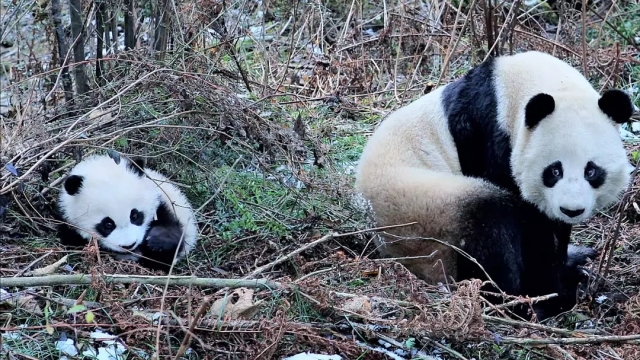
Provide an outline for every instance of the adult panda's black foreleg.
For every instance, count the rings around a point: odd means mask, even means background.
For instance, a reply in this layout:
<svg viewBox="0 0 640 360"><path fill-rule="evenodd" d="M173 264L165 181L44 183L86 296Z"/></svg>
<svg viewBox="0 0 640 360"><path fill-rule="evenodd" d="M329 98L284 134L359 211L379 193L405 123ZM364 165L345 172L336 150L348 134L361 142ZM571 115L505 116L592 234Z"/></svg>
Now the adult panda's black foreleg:
<svg viewBox="0 0 640 360"><path fill-rule="evenodd" d="M467 200L460 217L461 224L459 236L463 250L476 259L500 289L509 295L517 295L533 297L557 293L557 297L534 304L533 309L540 319L566 310L575 304L575 291L578 283L579 271L577 265L582 259L572 247L571 255L572 263L566 262L568 244L564 244L564 229L544 216L529 204L506 192L494 190L493 195L472 197ZM487 280L486 276L476 263L458 255L458 274L460 278L476 278ZM517 315L527 317L528 305L522 305L513 309ZM501 303L502 297L487 296L488 300ZM495 291L494 286L488 286L486 290Z"/></svg>
<svg viewBox="0 0 640 360"><path fill-rule="evenodd" d="M472 197L466 200L464 205L460 207L458 237L461 248L481 265L483 269L473 262L462 255L458 256L457 266L459 279L475 278L487 280L485 272L489 275L502 291L512 295L521 293L524 265L521 253L523 239L517 201L510 195L506 193L496 193L495 195Z"/></svg>

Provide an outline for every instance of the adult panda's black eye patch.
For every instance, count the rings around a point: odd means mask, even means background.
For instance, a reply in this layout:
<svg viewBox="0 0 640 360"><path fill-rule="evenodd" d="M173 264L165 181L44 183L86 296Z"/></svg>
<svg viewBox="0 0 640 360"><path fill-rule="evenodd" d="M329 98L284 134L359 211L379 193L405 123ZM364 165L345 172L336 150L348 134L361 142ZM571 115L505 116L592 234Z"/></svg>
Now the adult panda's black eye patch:
<svg viewBox="0 0 640 360"><path fill-rule="evenodd" d="M140 226L143 224L144 220L144 213L136 209L132 209L130 213L130 221L133 225Z"/></svg>
<svg viewBox="0 0 640 360"><path fill-rule="evenodd" d="M590 161L586 165L584 171L584 177L590 184L594 188L598 188L603 185L606 179L607 174L606 170Z"/></svg>
<svg viewBox="0 0 640 360"><path fill-rule="evenodd" d="M554 187L557 182L563 177L563 169L561 161L556 161L546 167L542 173L542 181L545 186L550 188Z"/></svg>
<svg viewBox="0 0 640 360"><path fill-rule="evenodd" d="M103 237L107 237L116 227L116 225L114 221L109 217L105 217L95 227L96 231Z"/></svg>

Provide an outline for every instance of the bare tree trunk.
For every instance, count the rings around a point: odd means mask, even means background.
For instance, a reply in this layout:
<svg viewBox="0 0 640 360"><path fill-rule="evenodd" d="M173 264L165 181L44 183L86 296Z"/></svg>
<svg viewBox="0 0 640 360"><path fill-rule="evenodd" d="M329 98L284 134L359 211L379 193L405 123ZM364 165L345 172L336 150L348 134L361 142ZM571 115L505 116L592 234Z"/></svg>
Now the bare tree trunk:
<svg viewBox="0 0 640 360"><path fill-rule="evenodd" d="M61 67L61 72L62 84L64 89L65 99L67 103L71 104L73 100L73 92L72 81L68 69L68 65L65 65L66 57L68 50L61 22L60 7L60 0L51 0L51 11L50 13L55 30L55 34L58 45L58 56Z"/></svg>
<svg viewBox="0 0 640 360"><path fill-rule="evenodd" d="M103 16L104 32L105 39L104 37L105 45L108 54L111 47L111 22L109 17L105 5L105 7L102 12Z"/></svg>
<svg viewBox="0 0 640 360"><path fill-rule="evenodd" d="M167 47L169 32L171 18L170 13L170 0L164 0L158 8L156 12L156 26L154 34L154 50L156 51L158 59L163 59Z"/></svg>
<svg viewBox="0 0 640 360"><path fill-rule="evenodd" d="M135 49L135 23L134 0L125 0L125 7L126 5L125 14L125 48L126 50Z"/></svg>
<svg viewBox="0 0 640 360"><path fill-rule="evenodd" d="M96 60L96 80L101 87L104 83L104 79L102 75L103 71L103 66L102 62L104 42L105 34L108 38L108 34L105 33L105 29L104 22L106 11L106 6L103 0L98 0L97 3L98 7L98 11L96 13L96 33L97 39Z"/></svg>
<svg viewBox="0 0 640 360"><path fill-rule="evenodd" d="M73 45L75 65L74 68L76 83L76 89L78 94L81 95L87 92L88 88L87 79L84 70L84 65L83 63L85 59L84 42L82 17L81 15L82 11L81 0L69 0L71 24L71 28L74 41L74 47Z"/></svg>
<svg viewBox="0 0 640 360"><path fill-rule="evenodd" d="M112 39L114 43L114 54L117 54L119 49L118 34L117 23L118 7L114 7L113 11L111 12L111 16L110 21L111 25Z"/></svg>

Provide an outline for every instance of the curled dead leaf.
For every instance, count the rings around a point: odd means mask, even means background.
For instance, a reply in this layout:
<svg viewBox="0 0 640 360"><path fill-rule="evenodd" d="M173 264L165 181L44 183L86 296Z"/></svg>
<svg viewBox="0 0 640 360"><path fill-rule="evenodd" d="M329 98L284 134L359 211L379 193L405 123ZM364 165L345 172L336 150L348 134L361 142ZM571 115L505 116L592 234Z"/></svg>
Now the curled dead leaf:
<svg viewBox="0 0 640 360"><path fill-rule="evenodd" d="M367 296L359 296L348 299L345 303L342 308L348 311L360 314L369 314L372 310L372 306L370 301Z"/></svg>
<svg viewBox="0 0 640 360"><path fill-rule="evenodd" d="M59 267L67 263L68 256L66 255L56 262L47 266L30 271L26 273L25 274L25 275L30 276L39 276L48 275L53 273L56 272Z"/></svg>
<svg viewBox="0 0 640 360"><path fill-rule="evenodd" d="M254 290L247 288L237 288L227 296L217 300L213 304L211 310L211 315L215 317L222 315L223 318L229 318L234 319L243 318L247 319L252 317L259 310L259 306L264 302L262 300L255 303L253 301Z"/></svg>

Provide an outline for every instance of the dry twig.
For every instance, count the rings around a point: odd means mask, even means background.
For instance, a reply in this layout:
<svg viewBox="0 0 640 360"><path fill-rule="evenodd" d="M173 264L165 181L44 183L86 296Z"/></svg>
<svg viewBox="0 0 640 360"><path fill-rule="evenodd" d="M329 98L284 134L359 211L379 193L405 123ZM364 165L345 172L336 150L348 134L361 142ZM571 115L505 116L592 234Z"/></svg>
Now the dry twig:
<svg viewBox="0 0 640 360"><path fill-rule="evenodd" d="M245 287L271 289L282 289L285 287L280 283L262 279L258 280L233 279L211 278L201 278L189 276L156 276L122 275L102 275L103 280L107 283L120 284L128 284L137 283L151 285L165 285L165 283L174 286L193 286L219 288L232 288ZM26 287L91 284L92 280L92 275L82 274L77 275L54 275L38 277L14 277L8 278L4 277L0 278L0 286L5 287Z"/></svg>

